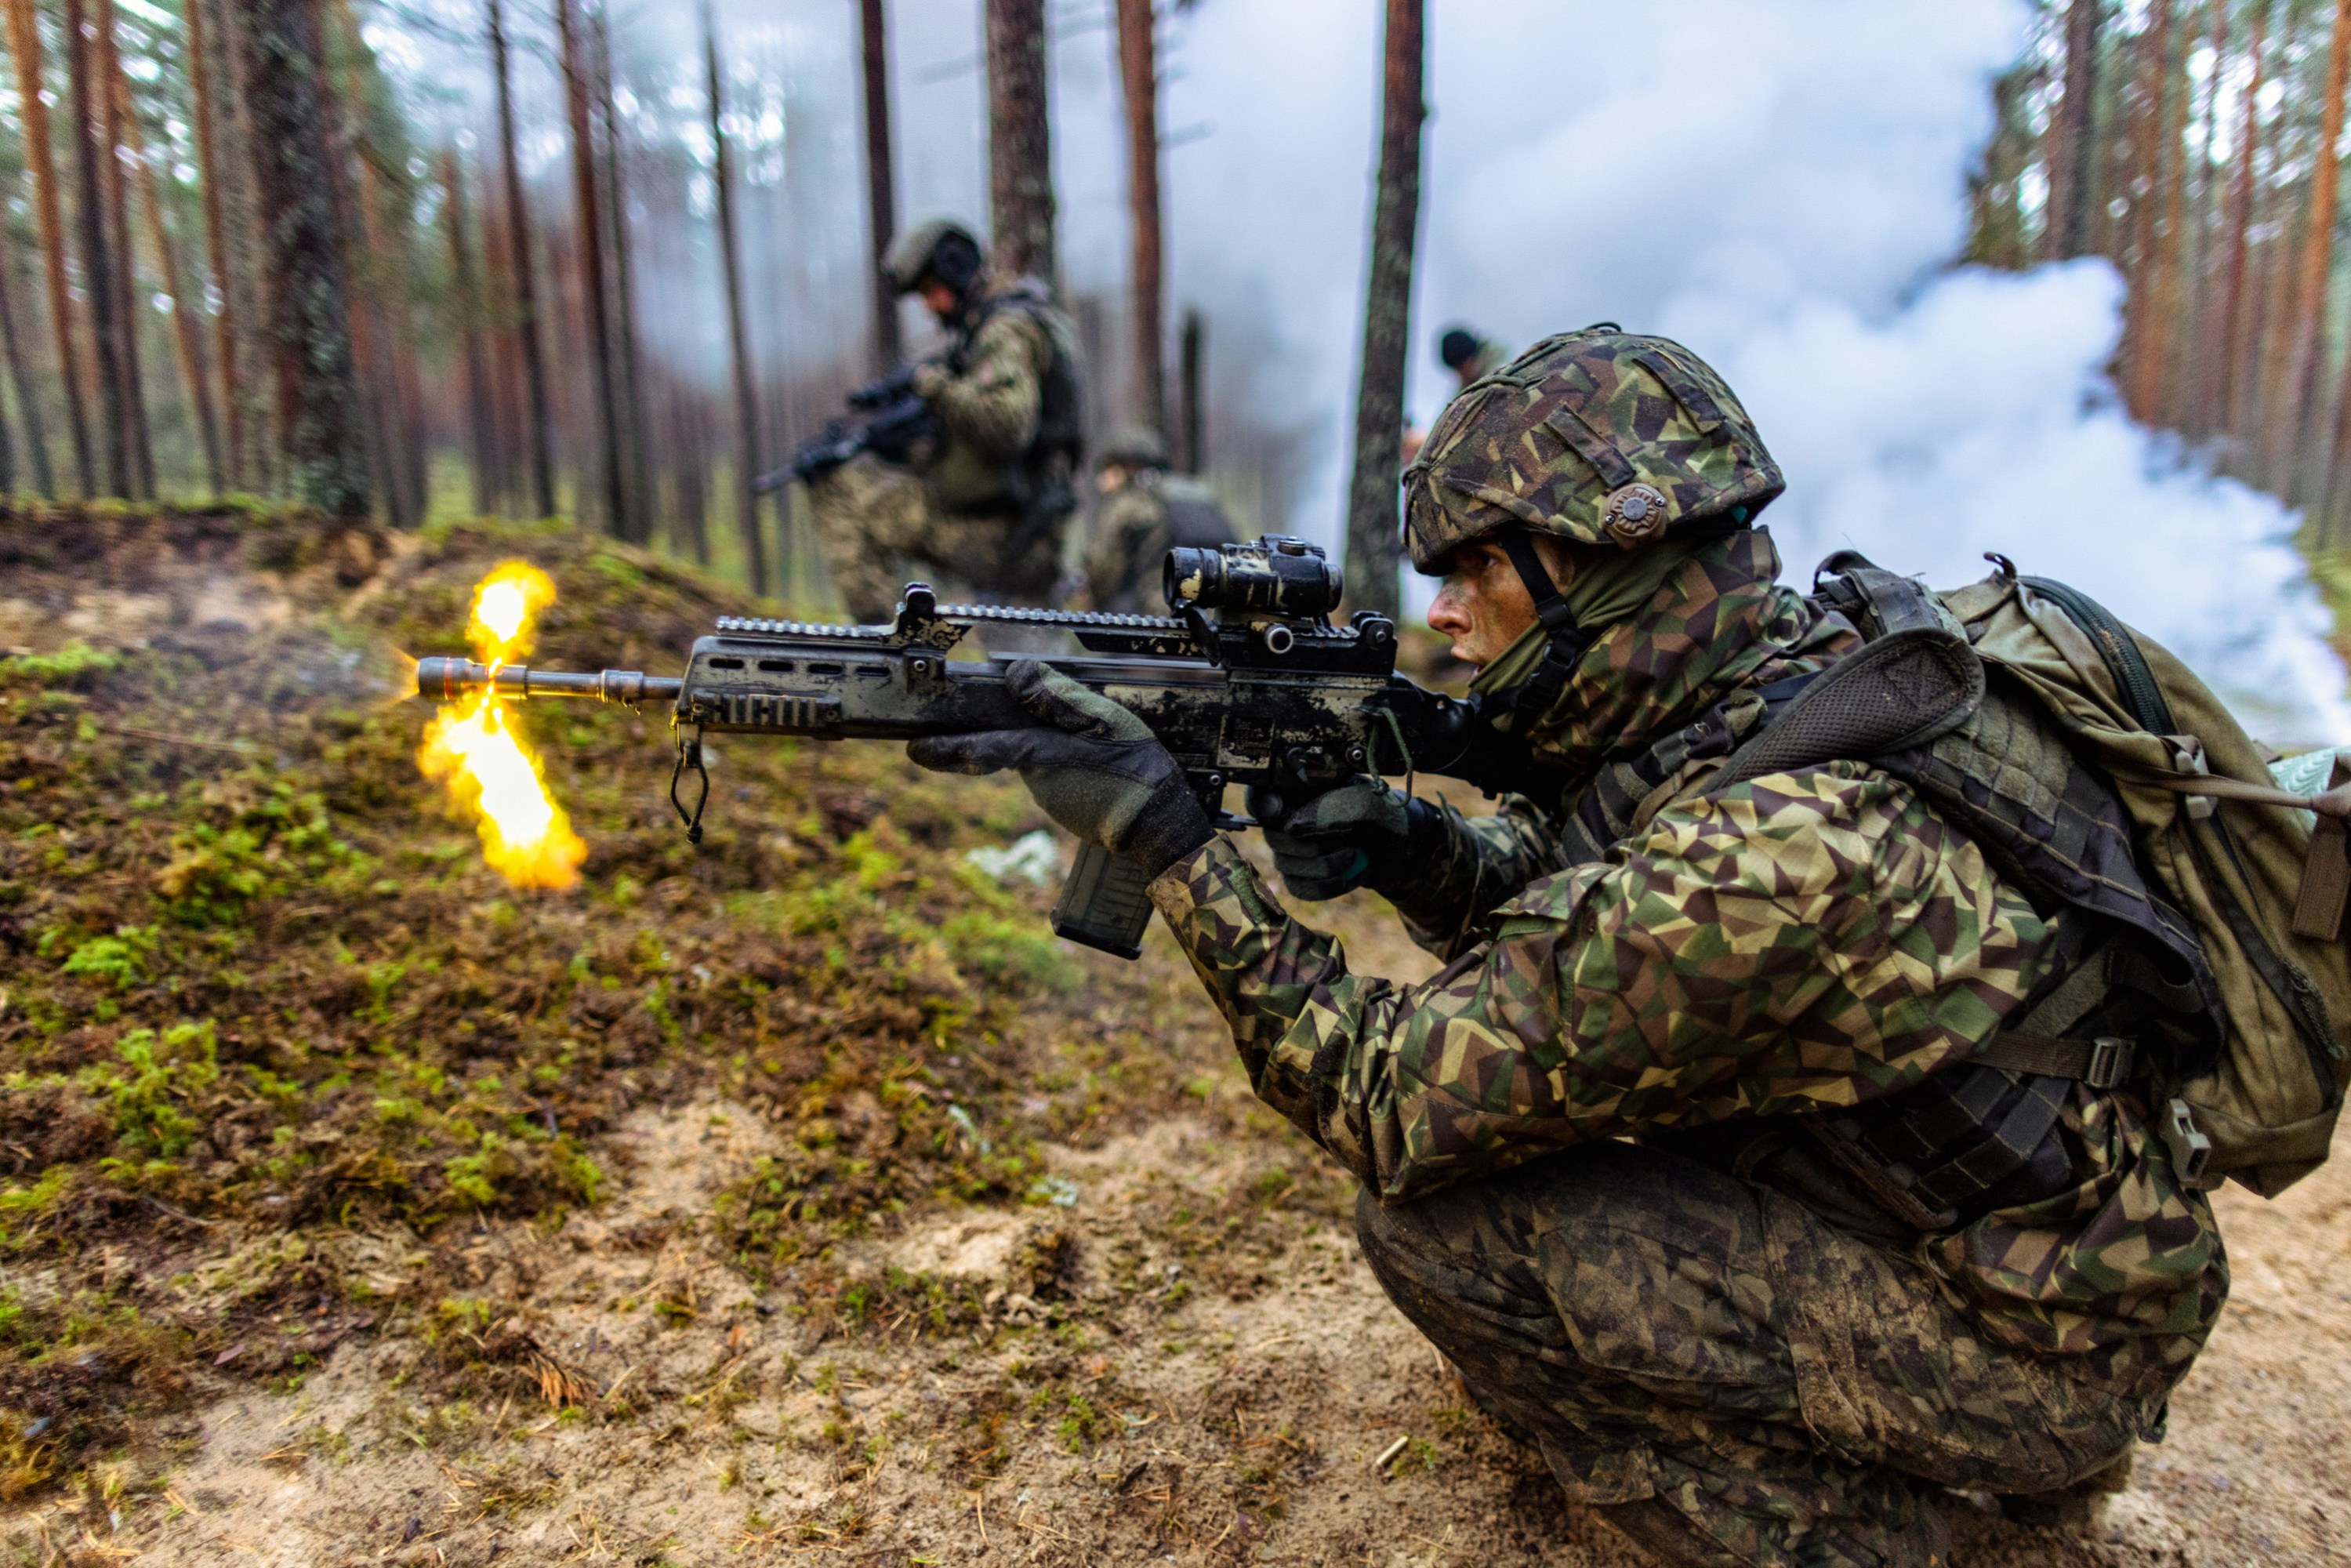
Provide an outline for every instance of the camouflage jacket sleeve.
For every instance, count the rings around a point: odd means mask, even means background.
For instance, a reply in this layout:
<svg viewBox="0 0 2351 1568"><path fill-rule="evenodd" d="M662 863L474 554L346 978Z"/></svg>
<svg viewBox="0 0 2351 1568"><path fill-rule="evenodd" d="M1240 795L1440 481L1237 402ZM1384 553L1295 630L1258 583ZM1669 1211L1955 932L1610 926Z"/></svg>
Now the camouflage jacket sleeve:
<svg viewBox="0 0 2351 1568"><path fill-rule="evenodd" d="M1563 870L1565 863L1546 814L1525 796L1503 796L1498 813L1468 819L1448 806L1442 808L1442 831L1434 842L1412 844L1412 880L1391 886L1380 882L1374 886L1395 905L1417 946L1448 962L1491 934L1495 912L1538 877Z"/></svg>
<svg viewBox="0 0 2351 1568"><path fill-rule="evenodd" d="M1170 536L1165 505L1146 491L1130 484L1104 498L1095 522L1094 534L1085 567L1091 601L1096 609L1118 608L1129 611L1138 584L1147 576L1144 597L1155 591L1158 566L1169 547Z"/></svg>
<svg viewBox="0 0 2351 1568"><path fill-rule="evenodd" d="M951 434L997 459L1010 459L1026 451L1036 439L1041 408L1043 375L1051 360L1051 345L1042 326L1020 310L1002 309L988 317L979 327L965 352L962 373L946 379L930 396L931 404Z"/></svg>
<svg viewBox="0 0 2351 1568"><path fill-rule="evenodd" d="M2027 903L1995 880L1973 844L1942 826L1903 785L1855 763L1771 777L1666 810L1614 860L1535 879L1501 908L1496 931L1426 982L1406 986L1349 972L1340 944L1290 919L1228 841L1216 839L1155 881L1151 894L1229 1022L1256 1092L1386 1199L1403 1199L1572 1144L1646 1129L1846 1104L1899 1091L1975 1050L2049 967L2050 933Z"/></svg>

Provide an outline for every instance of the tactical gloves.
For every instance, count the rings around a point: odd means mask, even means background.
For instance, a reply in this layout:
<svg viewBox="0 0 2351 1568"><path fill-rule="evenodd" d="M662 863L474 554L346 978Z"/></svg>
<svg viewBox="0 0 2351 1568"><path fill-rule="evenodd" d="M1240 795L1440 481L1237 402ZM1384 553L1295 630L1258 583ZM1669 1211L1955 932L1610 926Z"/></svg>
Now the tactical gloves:
<svg viewBox="0 0 2351 1568"><path fill-rule="evenodd" d="M1120 705L1034 660L1019 660L1009 665L1006 685L1018 703L1049 727L918 738L907 744L909 759L927 768L972 776L1016 768L1040 807L1073 835L1127 858L1152 877L1213 838L1216 830L1172 758L1144 721Z"/></svg>
<svg viewBox="0 0 2351 1568"><path fill-rule="evenodd" d="M1249 808L1259 821L1288 893L1303 901L1329 900L1364 885L1384 893L1413 878L1415 833L1426 844L1445 827L1439 810L1366 778L1296 804L1267 790L1251 789Z"/></svg>

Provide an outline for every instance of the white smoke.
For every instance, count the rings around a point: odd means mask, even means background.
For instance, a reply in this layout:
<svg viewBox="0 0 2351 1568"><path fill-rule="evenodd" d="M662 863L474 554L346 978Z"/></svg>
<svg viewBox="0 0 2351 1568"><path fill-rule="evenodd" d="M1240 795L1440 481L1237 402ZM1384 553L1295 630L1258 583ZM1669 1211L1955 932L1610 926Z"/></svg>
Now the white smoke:
<svg viewBox="0 0 2351 1568"><path fill-rule="evenodd" d="M1965 173L1991 126L1990 83L2024 47L2031 8L2013 0L1889 6L1881 0L1688 0L1665 7L1551 0L1459 0L1432 10L1426 194L1415 320L1415 412L1433 415L1450 382L1428 347L1437 326L1457 317L1517 345L1602 318L1679 337L1717 365L1746 401L1791 480L1769 517L1794 579L1840 547L1949 586L1983 574L1982 551L2007 553L2026 571L2069 580L2195 664L2255 728L2281 741L2351 740L2343 665L2323 640L2328 622L2287 538L2294 520L2269 497L2205 476L2118 412L2103 371L2119 335L2119 281L2103 262L2006 275L1945 268L1966 236ZM1217 123L1213 141L1173 154L1178 287L1255 289L1280 300L1294 394L1323 413L1322 465L1294 527L1325 539L1337 533L1375 126L1374 8L1311 0L1270 7L1205 2L1182 46L1188 73L1169 101Z"/></svg>

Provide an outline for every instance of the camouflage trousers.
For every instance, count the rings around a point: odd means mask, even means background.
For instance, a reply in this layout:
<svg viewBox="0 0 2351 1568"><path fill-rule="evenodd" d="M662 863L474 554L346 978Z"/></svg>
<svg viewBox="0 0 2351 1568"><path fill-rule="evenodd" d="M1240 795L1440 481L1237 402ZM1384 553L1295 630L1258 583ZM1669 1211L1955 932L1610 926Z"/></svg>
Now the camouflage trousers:
<svg viewBox="0 0 2351 1568"><path fill-rule="evenodd" d="M1935 1487L2029 1493L2059 1490L2107 1466L2160 1422L2161 1397L2124 1398L2078 1384L2041 1359L1987 1342L1915 1262L1838 1230L1793 1200L1675 1154L1614 1142L1582 1146L1489 1180L1463 1182L1414 1202L1385 1208L1364 1193L1356 1216L1364 1252L1393 1302L1449 1357L1487 1411L1536 1441L1562 1488L1673 1563L1908 1567L1942 1560Z"/></svg>
<svg viewBox="0 0 2351 1568"><path fill-rule="evenodd" d="M958 516L937 508L920 477L862 455L811 483L809 492L813 518L834 586L853 617L867 623L889 620L904 581L918 578L932 582L944 599L1043 605L1053 588L1060 560L1057 530L1047 528L1024 540L1019 518L999 516Z"/></svg>

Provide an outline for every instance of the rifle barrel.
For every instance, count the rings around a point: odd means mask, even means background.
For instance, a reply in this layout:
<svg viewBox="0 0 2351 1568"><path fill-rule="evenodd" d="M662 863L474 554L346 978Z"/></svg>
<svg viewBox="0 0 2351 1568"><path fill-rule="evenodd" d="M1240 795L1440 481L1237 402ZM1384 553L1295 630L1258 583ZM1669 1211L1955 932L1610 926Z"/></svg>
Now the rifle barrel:
<svg viewBox="0 0 2351 1568"><path fill-rule="evenodd" d="M518 697L574 696L632 705L649 701L675 701L683 683L678 677L649 676L635 671L564 672L507 664L494 667L459 658L434 657L417 661L417 695L434 701L453 701L492 685L501 695Z"/></svg>

